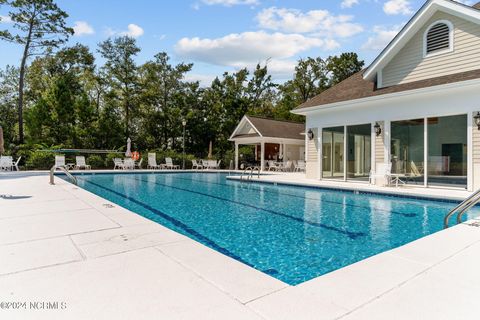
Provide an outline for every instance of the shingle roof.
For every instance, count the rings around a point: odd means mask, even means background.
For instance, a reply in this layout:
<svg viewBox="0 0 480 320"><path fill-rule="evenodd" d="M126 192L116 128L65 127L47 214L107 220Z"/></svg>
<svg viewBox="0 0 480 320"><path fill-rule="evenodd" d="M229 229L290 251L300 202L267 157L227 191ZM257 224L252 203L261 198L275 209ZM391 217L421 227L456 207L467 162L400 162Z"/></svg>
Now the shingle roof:
<svg viewBox="0 0 480 320"><path fill-rule="evenodd" d="M334 103L347 101L376 96L429 87L470 80L480 78L480 69L464 72L439 77L386 87L378 89L373 81L363 79L363 70L355 74L336 85L328 89L297 107L295 110Z"/></svg>
<svg viewBox="0 0 480 320"><path fill-rule="evenodd" d="M477 3L472 6L472 7L476 9L480 10L480 2Z"/></svg>
<svg viewBox="0 0 480 320"><path fill-rule="evenodd" d="M305 129L305 124L297 122L277 120L265 118L250 116L245 116L259 132L263 137L269 137L291 139L298 139L303 140L304 138L301 134ZM246 135L237 135L232 138L239 138Z"/></svg>

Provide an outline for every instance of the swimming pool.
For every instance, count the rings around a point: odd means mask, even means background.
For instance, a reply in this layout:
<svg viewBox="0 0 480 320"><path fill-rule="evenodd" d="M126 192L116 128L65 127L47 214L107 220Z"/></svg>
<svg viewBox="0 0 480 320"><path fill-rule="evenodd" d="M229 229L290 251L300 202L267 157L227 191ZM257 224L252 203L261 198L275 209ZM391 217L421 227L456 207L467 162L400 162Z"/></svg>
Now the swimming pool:
<svg viewBox="0 0 480 320"><path fill-rule="evenodd" d="M77 175L79 186L145 217L204 244L209 247L289 284L295 285L379 253L402 245L442 229L443 217L456 203L394 197L372 194L354 194L353 192L229 181L223 173L147 173L143 174L93 174ZM479 208L470 211L467 218L478 215Z"/></svg>

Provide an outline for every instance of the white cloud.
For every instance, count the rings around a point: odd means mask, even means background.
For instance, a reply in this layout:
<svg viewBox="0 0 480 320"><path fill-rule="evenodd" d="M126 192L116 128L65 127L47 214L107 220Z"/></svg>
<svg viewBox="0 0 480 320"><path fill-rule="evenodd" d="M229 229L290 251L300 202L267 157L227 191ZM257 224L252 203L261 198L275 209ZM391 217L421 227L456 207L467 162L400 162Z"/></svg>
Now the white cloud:
<svg viewBox="0 0 480 320"><path fill-rule="evenodd" d="M361 50L372 50L374 51L383 50L393 38L397 35L401 28L402 27L398 25L391 28L387 28L383 26L375 26L372 31L376 34L372 37L369 37L367 41L362 45Z"/></svg>
<svg viewBox="0 0 480 320"><path fill-rule="evenodd" d="M12 21L10 17L8 16L0 15L0 23L12 23Z"/></svg>
<svg viewBox="0 0 480 320"><path fill-rule="evenodd" d="M127 29L129 30L120 32L119 35L124 36L128 36L136 38L141 36L144 34L144 30L139 26L135 24L129 24L127 27Z"/></svg>
<svg viewBox="0 0 480 320"><path fill-rule="evenodd" d="M294 56L303 51L313 48L320 48L328 50L337 48L340 45L334 41L326 41L319 38L312 37L308 37L298 34L268 33L264 31L246 32L238 34L230 34L217 39L184 38L178 41L175 47L176 52L181 56L194 60L221 65L241 67L271 58L274 59L285 59Z"/></svg>
<svg viewBox="0 0 480 320"><path fill-rule="evenodd" d="M237 5L250 5L254 6L259 4L259 0L202 0L202 4L203 3L207 5L220 5L229 7Z"/></svg>
<svg viewBox="0 0 480 320"><path fill-rule="evenodd" d="M408 15L413 13L413 8L412 10L411 4L409 0L390 0L386 2L385 1L383 8L384 12L388 15L397 15L399 14Z"/></svg>
<svg viewBox="0 0 480 320"><path fill-rule="evenodd" d="M92 26L90 26L87 22L83 21L76 21L73 28L74 30L74 35L76 36L91 35L95 33L95 32Z"/></svg>
<svg viewBox="0 0 480 320"><path fill-rule="evenodd" d="M328 37L348 37L363 31L363 26L352 22L354 16L346 15L341 15L337 16L333 15L327 10L312 10L305 13L296 9L292 9L271 7L261 11L256 17L260 27L273 30L279 31L301 33L310 33L314 32L320 35Z"/></svg>
<svg viewBox="0 0 480 320"><path fill-rule="evenodd" d="M350 8L359 3L359 0L343 0L341 3L341 7L344 8Z"/></svg>
<svg viewBox="0 0 480 320"><path fill-rule="evenodd" d="M207 74L189 73L185 75L184 80L190 82L194 82L198 81L199 82L201 87L205 87L210 86L212 82L216 77L216 75Z"/></svg>

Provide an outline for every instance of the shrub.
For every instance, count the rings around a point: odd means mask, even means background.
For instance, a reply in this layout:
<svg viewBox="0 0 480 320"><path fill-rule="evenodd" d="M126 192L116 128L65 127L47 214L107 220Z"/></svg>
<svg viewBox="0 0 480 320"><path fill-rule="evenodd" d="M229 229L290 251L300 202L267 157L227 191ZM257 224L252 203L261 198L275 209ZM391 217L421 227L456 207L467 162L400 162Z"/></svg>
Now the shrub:
<svg viewBox="0 0 480 320"><path fill-rule="evenodd" d="M50 169L55 163L55 154L50 152L38 151L32 151L28 156L27 163L26 161L27 168L32 169L38 169L43 170Z"/></svg>
<svg viewBox="0 0 480 320"><path fill-rule="evenodd" d="M92 168L97 169L101 168L105 168L105 161L102 156L98 155L92 155L88 157L87 162ZM112 162L113 164L113 161Z"/></svg>

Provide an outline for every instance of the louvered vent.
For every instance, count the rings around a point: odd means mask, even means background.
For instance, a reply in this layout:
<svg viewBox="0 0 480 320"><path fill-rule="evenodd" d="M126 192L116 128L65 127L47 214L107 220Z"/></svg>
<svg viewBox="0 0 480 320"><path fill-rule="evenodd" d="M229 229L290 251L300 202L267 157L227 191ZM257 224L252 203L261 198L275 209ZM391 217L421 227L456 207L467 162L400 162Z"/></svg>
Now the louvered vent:
<svg viewBox="0 0 480 320"><path fill-rule="evenodd" d="M448 49L450 45L450 30L448 25L444 23L438 23L430 28L427 34L426 43L426 53L428 54L446 49Z"/></svg>

